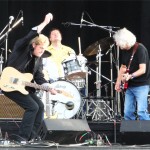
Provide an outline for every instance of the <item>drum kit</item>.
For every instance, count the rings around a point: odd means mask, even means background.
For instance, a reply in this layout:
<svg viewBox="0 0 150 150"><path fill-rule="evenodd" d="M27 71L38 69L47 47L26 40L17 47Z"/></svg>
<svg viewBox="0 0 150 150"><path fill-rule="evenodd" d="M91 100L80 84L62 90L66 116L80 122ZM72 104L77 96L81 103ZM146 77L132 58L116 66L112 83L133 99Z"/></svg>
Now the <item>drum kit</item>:
<svg viewBox="0 0 150 150"><path fill-rule="evenodd" d="M54 95L52 95L46 92L42 92L41 96L40 96L44 104L45 108L45 117L47 118L64 119L69 119L74 117L77 118L82 118L82 119L88 116L92 116L93 121L94 120L109 120L113 119L113 111L110 107L102 98L98 97L98 99L87 98L88 94L88 90L85 88L88 88L88 68L87 64L90 63L94 63L97 67L98 69L95 71L98 76L99 77L101 76L99 68L101 62L100 63L100 58L98 57L97 61L89 62L87 62L87 60L80 52L79 55L74 57L69 57L62 62L62 65L64 69L65 79L61 79L52 83L51 83L53 87L57 89L62 90L68 93L67 95L58 94ZM105 38L103 39L98 41L88 47L84 52L84 56L89 56L97 54L97 56L101 56L100 55L101 50L108 50L113 43L113 39L111 38ZM81 89L84 89L85 94L81 93ZM98 83L100 78L96 78ZM99 93L98 96L100 96Z"/></svg>

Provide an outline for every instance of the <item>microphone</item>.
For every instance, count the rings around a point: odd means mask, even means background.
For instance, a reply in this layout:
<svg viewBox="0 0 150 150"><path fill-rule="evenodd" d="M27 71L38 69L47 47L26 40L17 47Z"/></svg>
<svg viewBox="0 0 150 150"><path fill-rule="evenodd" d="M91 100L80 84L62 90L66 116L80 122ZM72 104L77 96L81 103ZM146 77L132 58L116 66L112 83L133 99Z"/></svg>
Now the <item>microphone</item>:
<svg viewBox="0 0 150 150"><path fill-rule="evenodd" d="M24 25L24 20L23 15L23 11L21 9L21 16L22 20L21 21L23 27Z"/></svg>
<svg viewBox="0 0 150 150"><path fill-rule="evenodd" d="M80 24L80 28L82 28L82 25L84 13L83 11L82 14Z"/></svg>
<svg viewBox="0 0 150 150"><path fill-rule="evenodd" d="M9 19L9 24L12 24L13 19L14 21L14 16L10 16Z"/></svg>

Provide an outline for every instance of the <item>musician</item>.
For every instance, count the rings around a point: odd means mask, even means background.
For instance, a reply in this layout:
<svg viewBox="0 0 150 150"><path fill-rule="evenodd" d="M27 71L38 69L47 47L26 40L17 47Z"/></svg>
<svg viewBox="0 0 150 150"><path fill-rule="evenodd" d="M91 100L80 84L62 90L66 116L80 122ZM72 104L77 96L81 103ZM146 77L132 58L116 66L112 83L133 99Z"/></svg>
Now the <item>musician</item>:
<svg viewBox="0 0 150 150"><path fill-rule="evenodd" d="M44 76L42 72L42 58L41 58L47 48L49 44L49 40L45 35L41 34L40 33L49 22L53 20L53 15L49 12L45 17L44 21L36 27L32 28L32 30L24 37L16 41L16 42L13 49L11 54L7 62L7 66L13 67L22 73L31 73L33 74L33 78L32 82L36 82L36 83L41 85L42 84L49 85L49 84L44 78ZM5 92L3 91L4 95L5 95L22 107L25 110L22 121L19 131L19 134L20 138L15 137L17 138L15 140L19 142L23 141L27 141L35 137L38 129L43 119L44 110L44 106L40 99L36 96L32 88L26 88L29 93L28 95L24 95L19 91ZM56 90L52 89L49 91L53 94L57 94ZM11 75L14 72L10 72Z"/></svg>
<svg viewBox="0 0 150 150"><path fill-rule="evenodd" d="M141 43L137 43L136 40L136 36L131 32L125 28L123 28L116 32L113 37L116 43L116 45L120 47L122 54L122 61L115 87L115 90L119 92L121 91L121 82L125 84L123 85L128 85L128 87L126 90L125 94L124 113L124 119L127 120L137 120L135 119L144 120L150 120L147 110L148 104L147 98L149 90L150 78L150 68L149 55L147 50L145 46ZM137 115L135 115L136 109L137 107ZM133 55L133 58L131 59L131 55ZM132 54L134 50L135 54ZM129 66L130 58L131 62Z"/></svg>
<svg viewBox="0 0 150 150"><path fill-rule="evenodd" d="M60 78L64 78L65 76L64 69L62 64L67 58L71 58L71 59L75 57L75 51L70 47L62 44L62 35L60 30L56 28L55 28L51 30L49 35L50 45L48 48L48 50L51 54L52 55L48 58L44 58L43 60L44 68L48 74L48 75L50 82L52 82L58 80Z"/></svg>

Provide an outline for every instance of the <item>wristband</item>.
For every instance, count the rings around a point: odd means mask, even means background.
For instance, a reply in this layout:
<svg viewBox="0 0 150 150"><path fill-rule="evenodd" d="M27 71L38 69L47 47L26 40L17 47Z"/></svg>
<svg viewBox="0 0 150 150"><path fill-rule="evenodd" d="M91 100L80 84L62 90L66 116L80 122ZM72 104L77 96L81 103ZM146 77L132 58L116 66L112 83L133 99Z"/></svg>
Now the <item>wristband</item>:
<svg viewBox="0 0 150 150"><path fill-rule="evenodd" d="M135 76L132 72L131 77L131 79L135 78Z"/></svg>

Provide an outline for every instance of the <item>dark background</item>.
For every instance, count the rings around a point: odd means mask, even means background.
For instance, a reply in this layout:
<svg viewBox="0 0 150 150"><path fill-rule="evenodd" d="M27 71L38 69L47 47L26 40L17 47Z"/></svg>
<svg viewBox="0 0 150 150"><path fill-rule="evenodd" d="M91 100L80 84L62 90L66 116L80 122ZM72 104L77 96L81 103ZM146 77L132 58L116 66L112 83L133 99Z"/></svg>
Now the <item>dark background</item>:
<svg viewBox="0 0 150 150"><path fill-rule="evenodd" d="M15 41L19 38L23 36L29 31L31 27L35 26L42 22L45 16L48 12L52 13L54 17L53 21L43 30L43 33L48 36L49 34L49 29L57 27L62 31L63 39L62 43L71 47L75 50L77 54L79 53L78 42L78 36L81 40L81 49L83 54L87 47L98 40L105 38L110 36L110 32L104 30L99 26L112 26L121 28L125 27L134 33L137 37L137 41L142 42L147 48L149 52L150 50L150 1L146 0L98 0L88 0L90 1L82 0L69 0L71 1L61 0L0 0L0 31L4 30L3 29L9 21L9 16L14 16L16 20L18 13L21 9L23 11L24 21L24 25L20 24L15 27L8 35L8 49L12 49ZM62 23L70 22L80 24L81 16L82 12L84 12L84 20L91 22L93 22L98 26L94 27L90 27L84 26L81 29L79 25L62 25ZM94 82L96 81L95 74L93 71L89 77L89 93L95 94L95 86ZM110 79L110 63L102 63L101 71L102 69L102 75L103 75ZM108 84L108 95L110 95L111 88L110 87L110 82L102 77L102 94L104 97L107 93L103 85ZM102 61L110 61L110 53L106 54L106 50L101 52L105 55L102 56ZM113 64L113 74L114 72L113 80L115 81L117 72L115 63ZM90 61L96 60L96 54L91 56L86 56L87 60ZM113 54L113 57L114 63L116 59L116 49L114 46L112 50ZM0 48L5 48L5 41L3 38L0 42ZM95 69L95 65L91 65L92 68ZM117 29L112 29L115 31Z"/></svg>

